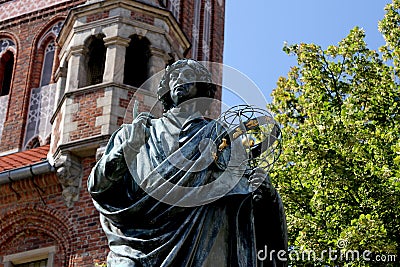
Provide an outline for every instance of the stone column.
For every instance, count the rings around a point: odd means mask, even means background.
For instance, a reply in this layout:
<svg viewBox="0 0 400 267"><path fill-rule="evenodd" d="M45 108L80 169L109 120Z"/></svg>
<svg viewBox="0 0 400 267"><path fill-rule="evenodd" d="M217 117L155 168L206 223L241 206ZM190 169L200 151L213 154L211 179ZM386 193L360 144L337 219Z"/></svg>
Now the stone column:
<svg viewBox="0 0 400 267"><path fill-rule="evenodd" d="M54 105L54 110L56 109L64 94L66 85L67 71L68 71L66 67L62 66L58 67L57 71L54 76L54 79L56 83L56 91Z"/></svg>
<svg viewBox="0 0 400 267"><path fill-rule="evenodd" d="M66 92L71 91L77 89L86 85L86 71L85 56L87 53L87 48L82 45L80 46L76 46L71 48L70 54L68 60L68 67L66 83Z"/></svg>
<svg viewBox="0 0 400 267"><path fill-rule="evenodd" d="M159 84L158 84L161 77L160 74L164 74L159 72L164 70L170 57L169 56L166 52L158 48L152 47L150 47L150 49L151 57L149 58L148 71L149 78L154 76L158 74L159 77L155 77L148 82L147 82L143 88L144 89L149 91L155 94Z"/></svg>
<svg viewBox="0 0 400 267"><path fill-rule="evenodd" d="M104 42L107 49L106 54L105 68L103 78L103 82L112 82L122 84L124 79L124 67L125 63L126 47L129 45L130 39L125 38L117 36L112 37L104 38Z"/></svg>
<svg viewBox="0 0 400 267"><path fill-rule="evenodd" d="M158 48L152 47L150 48L151 56L149 62L149 77L153 76L154 75L160 71L165 69L167 63L170 58L166 52Z"/></svg>

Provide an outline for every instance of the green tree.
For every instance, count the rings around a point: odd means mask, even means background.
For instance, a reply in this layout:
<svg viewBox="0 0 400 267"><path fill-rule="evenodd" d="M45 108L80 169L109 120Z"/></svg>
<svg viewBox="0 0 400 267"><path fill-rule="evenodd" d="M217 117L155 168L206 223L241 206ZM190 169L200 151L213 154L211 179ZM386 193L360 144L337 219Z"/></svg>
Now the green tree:
<svg viewBox="0 0 400 267"><path fill-rule="evenodd" d="M326 253L321 264L372 266L383 264L372 261L364 261L361 253L365 250L372 251L368 258L374 259L375 255L396 255L397 265L400 259L400 97L399 82L400 60L400 0L394 0L385 7L386 13L383 19L379 23L379 28L386 41L386 45L380 48L380 53L367 48L364 31L357 27L351 30L348 36L337 44L324 49L314 44L305 44L285 45L284 50L287 54L296 56L298 64L290 70L286 78L282 77L277 81L277 87L272 94L273 100L269 107L282 127L283 139L283 151L271 174L271 178L282 196L287 215L289 235L289 245L294 251L314 250L318 258L323 250L339 248L343 252L357 249L360 253L360 259L346 262L346 258L330 260Z"/></svg>

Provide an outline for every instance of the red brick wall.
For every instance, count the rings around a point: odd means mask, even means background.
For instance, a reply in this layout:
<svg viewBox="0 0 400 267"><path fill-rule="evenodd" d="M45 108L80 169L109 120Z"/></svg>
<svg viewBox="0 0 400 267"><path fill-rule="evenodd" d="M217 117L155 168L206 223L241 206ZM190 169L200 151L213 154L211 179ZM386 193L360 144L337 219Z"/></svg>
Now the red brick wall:
<svg viewBox="0 0 400 267"><path fill-rule="evenodd" d="M192 39L192 34L194 11L194 2L193 0L191 1L181 1L181 6L179 22L183 30L186 34L191 43ZM191 55L191 51L188 51L188 55L192 56Z"/></svg>
<svg viewBox="0 0 400 267"><path fill-rule="evenodd" d="M95 162L95 157L82 158L83 172L83 177L79 200L72 208L67 208L61 196L62 190L54 173L35 177L34 182L30 179L13 182L11 188L8 184L0 186L0 256L12 254L50 246L57 246L57 251L55 255L55 266L94 266L94 262L104 262L108 251L107 241L100 225L98 212L94 208L91 197L87 191L87 178ZM36 189L34 183L42 189ZM17 191L18 195L13 190Z"/></svg>
<svg viewBox="0 0 400 267"><path fill-rule="evenodd" d="M213 10L212 19L211 42L211 61L216 62L222 63L223 61L224 34L225 12L225 5L223 0L223 4L221 7L218 3L218 0L212 0L213 5L212 10Z"/></svg>
<svg viewBox="0 0 400 267"><path fill-rule="evenodd" d="M77 113L73 115L73 122L78 122L77 130L70 132L70 140L73 141L101 134L101 126L96 126L96 117L103 115L103 108L97 108L97 99L104 96L104 89L99 89L99 90L80 93L74 95L74 103L77 103L79 105L79 109Z"/></svg>
<svg viewBox="0 0 400 267"><path fill-rule="evenodd" d="M53 128L56 130L52 132L53 136L51 136L53 139L53 143L50 147L50 149L49 153L53 156L56 151L58 142L59 142L62 137L61 136L61 131L60 126L62 121L63 113L60 111L55 119L53 123Z"/></svg>
<svg viewBox="0 0 400 267"><path fill-rule="evenodd" d="M211 47L210 58L212 62L223 63L223 59L224 37L224 32L225 10L225 0L220 0L223 1L223 5L221 7L218 3L217 4L218 0L212 0L213 6L212 8L213 12L212 17L211 42ZM221 100L222 96L222 89L223 88L219 87L216 93L215 98ZM214 81L222 82L222 73L216 74L220 77L217 78L213 72L214 77Z"/></svg>
<svg viewBox="0 0 400 267"><path fill-rule="evenodd" d="M30 96L30 90L39 84L40 74L43 57L43 51L37 49L38 42L46 26L49 22L57 20L61 17L67 15L68 10L72 7L85 2L84 0L75 0L28 14L20 16L4 21L0 22L0 37L7 37L11 39L15 42L17 51L15 56L14 73L10 93L8 110L2 136L0 143L0 152L2 152L21 148L24 136Z"/></svg>
<svg viewBox="0 0 400 267"><path fill-rule="evenodd" d="M153 25L154 23L154 17L144 14L139 13L132 11L131 12L131 17L133 20L142 22Z"/></svg>
<svg viewBox="0 0 400 267"><path fill-rule="evenodd" d="M95 262L104 262L107 255L108 249L106 238L99 223L99 215L93 205L92 200L87 191L87 178L96 159L92 156L81 159L84 171L79 200L71 208L67 208L62 197L62 189L54 173L35 177L34 181L27 179L0 186L0 256L7 255L53 245L57 247L55 266L94 266ZM0 145L0 152L16 149L21 149L24 136L30 95L30 89L38 87L43 59L43 47L38 47L38 43L43 34L47 31L50 24L66 16L70 8L86 2L86 0L73 0L24 15L19 16L0 22L0 37L7 37L14 41L17 49L13 80L10 95L9 108ZM74 95L74 101L79 104L79 111L73 115L73 121L78 122L78 129L71 133L71 141L100 134L101 130L100 126L95 126L96 117L102 115L102 108L97 108L97 99L105 94L103 90L98 90ZM211 38L212 45L211 56L212 61L222 62L223 46L224 6L219 6L217 0L213 0L213 20ZM190 41L192 40L193 12L193 1L182 0L179 23ZM127 99L121 99L120 106L125 108L132 109L128 104L134 92L130 92ZM139 110L148 110L144 103L144 95L138 95ZM148 17L132 14L133 18L149 23L151 22ZM58 129L61 119L61 112L54 121L54 127ZM94 20L103 18L108 13L102 13L87 19ZM123 118L119 117L118 124L123 123ZM56 142L60 136L52 136ZM43 191L36 188L34 184L38 185ZM191 56L191 51L187 52L186 56ZM220 97L219 91L216 97Z"/></svg>
<svg viewBox="0 0 400 267"><path fill-rule="evenodd" d="M213 19L211 27L211 48L210 61L222 63L223 61L224 32L225 8L225 0L222 0L223 3L221 7L218 3L218 0L212 0L212 17ZM181 5L180 20L180 24L190 41L192 41L192 34L194 5L194 1L184 1ZM199 45L201 45L202 35L204 16L204 0L202 0L200 15L200 28ZM186 55L190 57L192 53L190 49ZM199 53L199 58L196 59L201 61L201 53Z"/></svg>
<svg viewBox="0 0 400 267"><path fill-rule="evenodd" d="M225 12L225 0L221 0L222 4L221 7L218 3L218 0L211 0L212 4L212 16L211 33L210 37L211 41L210 61L214 62L223 63L224 34ZM192 34L194 5L194 1L183 1L181 7L180 20L180 24L190 41L192 41ZM200 15L199 51L201 51L202 41L203 36L202 34L204 19L204 0L202 0ZM220 100L222 95L221 88L218 88L216 93L215 98ZM186 56L191 57L192 53L191 49L188 49ZM198 53L198 57L197 60L202 60L202 53ZM222 79L222 76L214 79L216 83L218 79Z"/></svg>
<svg viewBox="0 0 400 267"><path fill-rule="evenodd" d="M86 21L87 23L109 17L109 11L105 11L105 12L98 13L93 15L88 15L86 19Z"/></svg>
<svg viewBox="0 0 400 267"><path fill-rule="evenodd" d="M41 67L43 59L43 47L37 48L38 41L46 28L51 22L67 15L68 10L72 7L85 2L84 0L77 0L64 3L29 14L20 16L1 22L0 27L0 37L7 36L15 41L17 48L16 58L12 86L9 99L9 108L4 126L2 138L0 144L0 152L3 152L16 149L21 149L24 136L29 103L30 91L33 88L38 87L40 81ZM212 41L211 61L222 62L223 46L224 10L224 6L220 6L217 2L217 0L213 0L213 20L211 37ZM190 40L192 38L193 8L193 1L182 1L179 23ZM109 15L107 13L98 14L99 18ZM217 98L220 98L221 92L217 92ZM144 17L139 19L149 19ZM190 50L186 55L190 55ZM135 14L131 15L136 18Z"/></svg>

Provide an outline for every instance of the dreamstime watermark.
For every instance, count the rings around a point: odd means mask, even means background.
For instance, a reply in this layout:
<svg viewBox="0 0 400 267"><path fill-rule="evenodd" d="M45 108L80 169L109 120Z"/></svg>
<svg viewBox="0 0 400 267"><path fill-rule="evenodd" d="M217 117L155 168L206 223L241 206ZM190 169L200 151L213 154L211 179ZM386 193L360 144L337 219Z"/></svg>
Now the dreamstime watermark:
<svg viewBox="0 0 400 267"><path fill-rule="evenodd" d="M292 248L287 251L285 250L269 250L266 244L263 249L262 249L257 252L257 256L258 260L263 261L272 261L275 259L282 262L288 262L286 261L295 262L297 261L320 262L336 261L347 262L363 261L370 262L386 262L384 263L396 262L397 256L389 253L383 254L382 253L378 254L368 250L363 251L346 249L347 244L347 240L339 240L336 248L330 248L317 252L313 250L309 250L297 249Z"/></svg>

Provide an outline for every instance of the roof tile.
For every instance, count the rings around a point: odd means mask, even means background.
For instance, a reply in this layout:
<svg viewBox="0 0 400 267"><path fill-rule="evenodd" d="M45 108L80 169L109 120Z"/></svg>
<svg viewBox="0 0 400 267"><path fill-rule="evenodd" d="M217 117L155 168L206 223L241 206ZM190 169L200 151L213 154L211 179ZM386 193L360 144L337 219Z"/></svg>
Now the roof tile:
<svg viewBox="0 0 400 267"><path fill-rule="evenodd" d="M40 147L24 151L6 155L0 157L0 172L23 167L38 163L47 159L47 155L49 150L50 145L46 145Z"/></svg>

